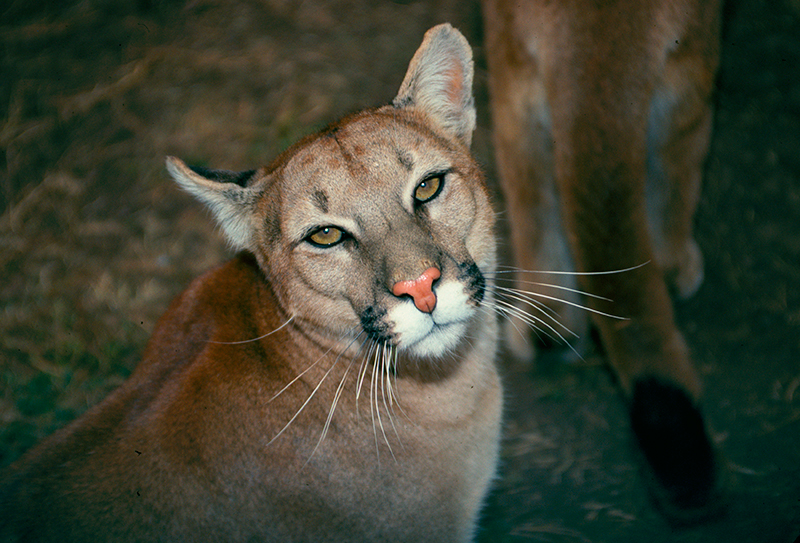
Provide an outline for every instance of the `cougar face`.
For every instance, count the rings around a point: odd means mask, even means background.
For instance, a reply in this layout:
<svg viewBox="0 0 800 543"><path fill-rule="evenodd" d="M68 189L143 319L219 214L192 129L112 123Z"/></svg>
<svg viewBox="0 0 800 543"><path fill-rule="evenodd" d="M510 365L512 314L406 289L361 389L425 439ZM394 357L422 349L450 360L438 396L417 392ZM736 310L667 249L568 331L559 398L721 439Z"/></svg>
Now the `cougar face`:
<svg viewBox="0 0 800 543"><path fill-rule="evenodd" d="M310 334L326 333L325 341L347 342L361 335L399 347L399 351L418 357L439 357L458 346L486 293L485 272L495 269L493 218L485 191L475 191L475 179L483 179L479 169L464 149L419 126L414 120L391 106L350 119L333 127L296 149L272 172L259 207L269 212L262 224L257 253L288 313L307 325Z"/></svg>

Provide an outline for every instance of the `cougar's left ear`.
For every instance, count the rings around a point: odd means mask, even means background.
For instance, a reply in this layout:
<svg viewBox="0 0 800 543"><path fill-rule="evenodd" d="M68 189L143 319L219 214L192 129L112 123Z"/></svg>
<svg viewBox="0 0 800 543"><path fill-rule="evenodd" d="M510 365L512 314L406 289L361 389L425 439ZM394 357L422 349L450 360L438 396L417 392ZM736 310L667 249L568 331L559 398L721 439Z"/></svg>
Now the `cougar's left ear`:
<svg viewBox="0 0 800 543"><path fill-rule="evenodd" d="M263 187L262 178L264 174L259 169L243 172L232 172L221 170L214 170L198 167L190 167L178 158L168 156L166 160L167 169L177 183L209 207L212 211L229 241L235 249L253 249L254 231L254 216L256 212L256 203Z"/></svg>
<svg viewBox="0 0 800 543"><path fill-rule="evenodd" d="M426 113L434 123L448 135L469 146L476 123L476 116L472 92L473 72L472 51L465 37L449 24L442 24L434 27L427 31L419 48L412 59L398 94L392 103L396 107L414 107Z"/></svg>

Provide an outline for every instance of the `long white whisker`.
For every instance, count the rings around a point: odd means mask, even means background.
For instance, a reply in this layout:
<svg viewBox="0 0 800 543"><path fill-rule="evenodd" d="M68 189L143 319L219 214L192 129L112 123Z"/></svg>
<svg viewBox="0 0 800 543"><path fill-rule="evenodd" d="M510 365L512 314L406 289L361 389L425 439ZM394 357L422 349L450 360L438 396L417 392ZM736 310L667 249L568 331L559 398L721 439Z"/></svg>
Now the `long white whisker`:
<svg viewBox="0 0 800 543"><path fill-rule="evenodd" d="M382 402L386 411L387 416L396 434L397 433L387 402L386 396L387 396L385 385L387 381L383 378L384 368L389 365L386 359L389 347L384 343L380 364L381 364L381 368L373 368L374 372L378 373L381 387L381 394ZM393 459L397 462L397 461L390 443L386 434L384 426L380 417L380 411L378 410L379 421L383 437L386 444Z"/></svg>
<svg viewBox="0 0 800 543"><path fill-rule="evenodd" d="M499 297L510 298L515 299L531 306L550 318L555 321L558 319L558 314L556 310L548 306L543 302L535 299L531 293L517 289L513 289L508 287L495 286L495 294Z"/></svg>
<svg viewBox="0 0 800 543"><path fill-rule="evenodd" d="M391 397L393 400L394 404L397 404L399 408L399 399L397 395L396 388L397 372L397 366L398 352L396 346L392 346L390 354L389 367L387 371L389 378L394 377L395 383L390 387Z"/></svg>
<svg viewBox="0 0 800 543"><path fill-rule="evenodd" d="M399 408L399 403L395 391L395 387L392 383L391 379L393 374L396 381L396 372L397 350L395 346L389 345L388 354L385 362L386 366L386 380L388 389L389 403L389 408L387 411L391 425L401 447L404 449L404 446L394 422L394 408L396 404Z"/></svg>
<svg viewBox="0 0 800 543"><path fill-rule="evenodd" d="M387 389L389 405L393 407L393 386L391 380L391 360L392 346L387 345L384 350L384 354L382 363L383 367L384 377L386 389Z"/></svg>
<svg viewBox="0 0 800 543"><path fill-rule="evenodd" d="M375 409L377 405L377 399L373 399L373 394L377 394L376 388L374 384L376 377L376 369L379 353L382 345L376 345L374 361L372 365L373 370L370 379L369 395L370 411L371 418L378 465L380 468L380 451L378 441L378 437L376 425L376 416Z"/></svg>
<svg viewBox="0 0 800 543"><path fill-rule="evenodd" d="M518 289L513 289L506 287L499 287L498 285L497 289L506 291L515 292L524 297L533 296L544 299L563 303L567 305L581 309L603 316L619 320L629 320L629 319L600 311L574 302L556 297L535 292L522 291Z"/></svg>
<svg viewBox="0 0 800 543"><path fill-rule="evenodd" d="M502 300L506 301L511 300L519 301L532 307L539 310L543 316L547 317L551 321L565 331L577 337L577 335L558 320L558 316L556 312L539 301L527 296L525 292L499 287L502 292L497 292L498 302ZM513 306L519 311L528 315L544 325L545 321L541 318L537 317L517 306Z"/></svg>
<svg viewBox="0 0 800 543"><path fill-rule="evenodd" d="M497 300L497 309L504 313L515 317L527 324L536 331L541 333L553 340L556 341L556 338L564 343L569 343L555 328L540 318L523 310L511 303L503 300ZM578 335L564 327L569 333L576 337ZM543 326L548 330L544 330L539 325ZM551 335L548 331L556 336Z"/></svg>
<svg viewBox="0 0 800 543"><path fill-rule="evenodd" d="M388 442L380 411L379 383L382 383L381 370L380 364L383 360L386 346L384 342L381 348L376 354L376 361L372 369L373 373L371 382L374 393L373 398L374 406L374 410L383 439L389 448L390 454L394 457L391 447ZM377 445L377 433L376 435L376 447Z"/></svg>
<svg viewBox="0 0 800 543"><path fill-rule="evenodd" d="M538 327L536 323L540 324L557 336L559 341L568 347L572 351L582 360L584 359L580 354L565 337L549 324L541 319L524 311L508 302L499 300L496 302L504 307L497 307L501 312L515 316L530 326L535 330L544 334L548 337L555 341L555 338L545 331ZM565 327L561 323L557 323L561 326L574 337L579 338L579 335Z"/></svg>
<svg viewBox="0 0 800 543"><path fill-rule="evenodd" d="M582 295L587 297L610 302L614 302L612 299L595 294L561 285L540 282L521 280L518 279L513 282L522 285L529 285L545 287ZM507 287L500 287L498 284L498 288L509 288Z"/></svg>
<svg viewBox="0 0 800 543"><path fill-rule="evenodd" d="M366 341L362 341L358 351L346 368L335 393L329 413L323 428L317 448L327 433L329 427L336 407L342 394L348 373L355 363L355 359L362 351ZM354 340L361 336L363 334L359 334Z"/></svg>
<svg viewBox="0 0 800 543"><path fill-rule="evenodd" d="M273 442L289 427L305 408L313 398L324 382L336 366L342 355L361 334L358 334L336 358L329 369L325 373L307 398L293 416L286 424L267 444L268 447ZM325 357L332 348L327 351L311 366L302 372L301 375L305 374L309 370ZM272 398L273 399L291 385L288 385ZM295 381L301 376L299 376L292 380L292 384Z"/></svg>
<svg viewBox="0 0 800 543"><path fill-rule="evenodd" d="M370 358L377 342L368 336L364 343L364 344L369 346L362 357L359 366L356 377L356 385L355 402L356 416L360 418L359 400L367 366L368 368Z"/></svg>
<svg viewBox="0 0 800 543"><path fill-rule="evenodd" d="M373 353L378 345L378 341L370 338L370 346L368 351L362 361L361 366L359 370L359 375L356 390L356 406L358 406L358 401L360 397L361 392L367 369L369 365L369 361L372 357Z"/></svg>
<svg viewBox="0 0 800 543"><path fill-rule="evenodd" d="M269 401L271 402L285 391L312 369L326 356L332 351L335 345L335 343L313 363L310 365L293 379L273 396ZM342 335L337 342L342 340L354 330L359 327L355 326ZM347 347L348 348L361 334L360 332Z"/></svg>
<svg viewBox="0 0 800 543"><path fill-rule="evenodd" d="M238 341L224 342L222 341L208 340L207 343L227 345L236 345L248 343L258 341L278 332L292 322L294 318L293 314L287 321L277 328L259 337L251 339Z"/></svg>
<svg viewBox="0 0 800 543"><path fill-rule="evenodd" d="M411 423L417 425L409 416L405 411L400 403L398 393L394 392L399 390L397 383L397 367L399 354L396 346L392 346L392 359L391 357L392 370L391 372L395 379L395 384L392 389L394 394L395 402L394 402L397 408L404 417ZM402 441L401 443L401 447L403 447Z"/></svg>
<svg viewBox="0 0 800 543"><path fill-rule="evenodd" d="M496 302L492 301L493 302L485 302L480 306L477 309L487 315L492 316L498 315L504 318L508 318L508 321L524 340L526 336L523 333L510 317L514 316L506 309L498 306ZM541 331L536 327L533 328L538 332ZM530 326L530 324L526 323Z"/></svg>
<svg viewBox="0 0 800 543"><path fill-rule="evenodd" d="M318 441L305 463L304 466L308 464L324 440L330 427L333 416L342 393L347 376L354 362L352 360L346 367L342 377L334 395L328 414Z"/></svg>
<svg viewBox="0 0 800 543"><path fill-rule="evenodd" d="M605 271L589 272L561 271L553 271L527 270L511 266L497 266L506 269L498 270L492 273L500 274L511 273L530 273L554 275L590 276L608 275L632 271L643 267L650 264L650 260L637 265L622 269Z"/></svg>

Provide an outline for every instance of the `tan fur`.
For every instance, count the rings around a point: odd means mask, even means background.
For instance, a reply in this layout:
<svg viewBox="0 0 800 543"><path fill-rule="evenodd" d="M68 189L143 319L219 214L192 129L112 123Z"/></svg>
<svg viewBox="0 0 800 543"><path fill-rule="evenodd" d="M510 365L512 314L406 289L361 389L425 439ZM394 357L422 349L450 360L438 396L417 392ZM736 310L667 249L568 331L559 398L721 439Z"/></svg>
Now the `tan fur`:
<svg viewBox="0 0 800 543"><path fill-rule="evenodd" d="M467 40L447 24L429 30L392 105L354 115L293 146L270 166L242 176L191 169L174 157L167 164L176 180L211 207L231 242L245 251L235 259L195 280L159 321L138 368L123 386L77 421L39 445L3 474L0 537L4 541L463 541L471 539L479 508L496 468L500 426L501 390L494 363L498 327L492 314L479 306L491 300L491 276L483 292L476 270L491 274L495 267L494 219L480 170L468 153L475 115L471 96L472 60ZM391 294L394 283L414 280L431 265L442 271L433 288L438 298L432 319L446 309L445 290L467 301L448 310L469 316L461 333L425 347L408 346L389 315L427 318L408 297ZM330 224L345 228L353 237L337 247L322 249L307 242L310 229ZM444 171L445 188L435 200L415 208L413 190L427 174Z"/></svg>
<svg viewBox="0 0 800 543"><path fill-rule="evenodd" d="M546 301L562 323L582 337L587 337L587 314L575 305L588 304L610 361L629 402L632 429L658 483L653 489L666 511L684 520L701 517L718 501L718 461L699 407L701 384L683 337L675 325L669 289L686 298L698 289L703 279L702 256L691 231L710 134L712 115L711 99L719 55L720 1L687 0L524 0L483 0L497 163L509 215L518 286L549 282L563 289L539 287L543 294L568 300L566 304ZM514 356L528 361L535 354L531 339L513 319L506 331ZM570 337L544 313L541 328L547 335ZM589 275L557 275L533 272L562 272L575 270ZM592 296L581 299L576 287ZM625 317L619 321L600 313Z"/></svg>
<svg viewBox="0 0 800 543"><path fill-rule="evenodd" d="M610 275L560 278L552 275L520 274L520 279L578 287L614 301L587 300L595 309L631 319L620 323L602 316L594 319L625 390L640 373L654 372L676 381L697 397L701 385L674 322L665 277L682 298L692 295L703 280L702 258L691 232L711 126L711 97L718 60L719 2L687 0L620 2L528 0L524 1L485 0L484 7L498 169L511 218L511 229L516 265L525 270L598 272L624 269L650 263L634 271ZM585 334L585 313L561 304L558 308L568 326ZM509 335L520 358L532 355L515 331Z"/></svg>

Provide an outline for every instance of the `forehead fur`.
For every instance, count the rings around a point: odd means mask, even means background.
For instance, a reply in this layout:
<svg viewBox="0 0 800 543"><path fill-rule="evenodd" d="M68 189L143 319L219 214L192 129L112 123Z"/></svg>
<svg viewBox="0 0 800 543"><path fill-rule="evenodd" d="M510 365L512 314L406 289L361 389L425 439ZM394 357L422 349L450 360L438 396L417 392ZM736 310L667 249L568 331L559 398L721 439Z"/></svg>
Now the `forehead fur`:
<svg viewBox="0 0 800 543"><path fill-rule="evenodd" d="M295 242L307 235L310 228L328 223L347 226L342 220L350 220L359 225L362 220L376 224L382 222L381 216L390 209L407 207L414 184L429 172L453 168L466 172L475 170L472 159L465 150L451 140L445 140L416 121L413 115L389 107L348 117L291 149L275 172L280 195L280 221L283 231Z"/></svg>
<svg viewBox="0 0 800 543"><path fill-rule="evenodd" d="M297 146L278 168L286 190L306 190L317 202L322 210L331 196L325 189L334 186L344 189L351 182L360 187L378 188L388 182L387 176L411 171L416 162L413 150L432 146L431 135L410 123L397 124L397 116L376 112L372 112L345 119L304 142L302 146Z"/></svg>

